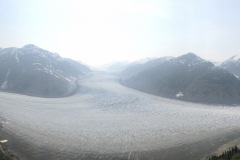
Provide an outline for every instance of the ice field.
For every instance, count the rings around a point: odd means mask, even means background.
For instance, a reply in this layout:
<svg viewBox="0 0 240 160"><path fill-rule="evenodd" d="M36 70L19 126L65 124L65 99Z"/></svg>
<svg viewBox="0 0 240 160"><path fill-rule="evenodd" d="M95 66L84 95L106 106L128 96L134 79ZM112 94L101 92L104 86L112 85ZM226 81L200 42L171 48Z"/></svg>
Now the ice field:
<svg viewBox="0 0 240 160"><path fill-rule="evenodd" d="M59 150L80 152L89 151L100 153L118 153L140 151L157 150L201 140L219 134L240 129L240 107L215 106L192 103L168 99L140 92L123 86L118 82L118 78L113 75L101 72L97 72L87 78L79 80L80 88L79 92L72 96L64 98L52 98L54 99L32 97L8 93L0 93L0 116L5 130L11 132L24 139L28 142L33 143L40 147L45 147L54 148Z"/></svg>

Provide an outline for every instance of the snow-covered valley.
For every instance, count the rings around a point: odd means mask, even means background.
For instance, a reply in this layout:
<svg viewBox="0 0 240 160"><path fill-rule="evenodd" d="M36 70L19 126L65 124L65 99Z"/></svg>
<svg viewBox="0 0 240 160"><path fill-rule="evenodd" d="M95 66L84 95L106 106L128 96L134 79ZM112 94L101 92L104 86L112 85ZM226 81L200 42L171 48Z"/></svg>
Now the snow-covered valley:
<svg viewBox="0 0 240 160"><path fill-rule="evenodd" d="M240 129L240 107L214 106L192 103L168 99L144 93L122 86L118 81L116 76L102 72L96 72L87 78L79 80L80 87L79 92L72 96L64 98L40 98L0 92L0 115L3 125L3 130L13 133L30 143L40 147L47 147L53 149L78 153L84 152L109 153L129 153L137 151L142 151L159 150L167 148L200 141L209 138Z"/></svg>

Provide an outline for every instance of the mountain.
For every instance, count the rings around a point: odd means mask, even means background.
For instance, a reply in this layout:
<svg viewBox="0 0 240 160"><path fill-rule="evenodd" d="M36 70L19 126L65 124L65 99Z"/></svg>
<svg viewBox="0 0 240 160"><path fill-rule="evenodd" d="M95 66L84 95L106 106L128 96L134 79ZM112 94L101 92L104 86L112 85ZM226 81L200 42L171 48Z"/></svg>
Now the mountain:
<svg viewBox="0 0 240 160"><path fill-rule="evenodd" d="M163 57L161 58L146 59L139 61L135 62L131 64L120 73L120 75L122 79L126 79L136 75L143 71L152 67L154 67L158 65L160 65L166 61L171 59L172 58L174 57Z"/></svg>
<svg viewBox="0 0 240 160"><path fill-rule="evenodd" d="M210 62L202 59L196 55L192 53L188 53L179 57L173 58L164 62L160 65L147 69L134 76L123 81L122 83L132 88L149 93L165 97L183 100L203 103L222 104L240 104L240 81L233 75L227 71L218 67L216 67Z"/></svg>
<svg viewBox="0 0 240 160"><path fill-rule="evenodd" d="M216 66L219 67L222 62L216 61L210 61L212 60L208 61L212 63Z"/></svg>
<svg viewBox="0 0 240 160"><path fill-rule="evenodd" d="M116 61L118 62L114 62L108 63L98 67L97 68L104 71L113 72L120 72L129 65L129 62L125 61Z"/></svg>
<svg viewBox="0 0 240 160"><path fill-rule="evenodd" d="M70 94L78 87L77 83L77 79L81 76L90 71L87 67L75 61L68 59L61 58L58 54L47 51L30 44L25 46L21 48L14 48L14 47L2 49L0 51L0 90L3 91L44 97L61 97L66 96Z"/></svg>
<svg viewBox="0 0 240 160"><path fill-rule="evenodd" d="M234 55L236 56L233 56L227 60L221 63L219 67L220 67L227 70L231 73L234 74L238 79L240 76L240 56L238 55Z"/></svg>

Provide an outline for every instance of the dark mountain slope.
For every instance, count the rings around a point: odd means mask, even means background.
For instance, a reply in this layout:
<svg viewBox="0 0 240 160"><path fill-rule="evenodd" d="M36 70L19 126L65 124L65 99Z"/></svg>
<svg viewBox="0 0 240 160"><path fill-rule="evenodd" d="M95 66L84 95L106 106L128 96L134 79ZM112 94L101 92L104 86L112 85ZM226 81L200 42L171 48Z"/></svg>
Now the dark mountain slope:
<svg viewBox="0 0 240 160"><path fill-rule="evenodd" d="M169 60L155 67L150 68L124 81L123 83L128 86L142 91L166 97L190 101L203 103L226 104L233 104L240 103L240 81L233 75L227 71L216 67L211 63L204 60L192 53L188 53L188 54L175 58Z"/></svg>
<svg viewBox="0 0 240 160"><path fill-rule="evenodd" d="M30 95L46 97L60 97L69 95L73 90L77 88L77 79L85 73L90 71L87 67L79 63L69 59L63 59L58 55L47 51L37 47L33 45L27 45L22 48L8 48L0 50L0 87L1 91L4 91Z"/></svg>
<svg viewBox="0 0 240 160"><path fill-rule="evenodd" d="M131 64L120 73L121 78L125 79L128 78L129 78L138 74L143 71L152 67L154 67L161 64L166 61L171 59L173 57L163 57L161 58L155 59L147 61L148 62L142 63L136 62Z"/></svg>

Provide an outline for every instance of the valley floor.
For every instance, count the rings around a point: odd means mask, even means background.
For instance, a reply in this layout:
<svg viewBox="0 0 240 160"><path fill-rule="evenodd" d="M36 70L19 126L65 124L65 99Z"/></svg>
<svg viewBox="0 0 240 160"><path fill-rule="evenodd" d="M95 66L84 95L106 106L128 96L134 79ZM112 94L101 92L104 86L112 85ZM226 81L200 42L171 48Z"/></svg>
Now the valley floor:
<svg viewBox="0 0 240 160"><path fill-rule="evenodd" d="M42 98L32 97L8 93L0 93L0 115L3 126L0 133L4 138L9 140L9 144L12 151L24 159L133 159L182 159L186 160L199 159L214 151L221 145L239 137L240 129L240 107L214 106L205 105L179 101L159 97L140 92L123 86L119 83L116 76L102 72L95 72L90 77L79 80L80 89L76 94L65 98Z"/></svg>

